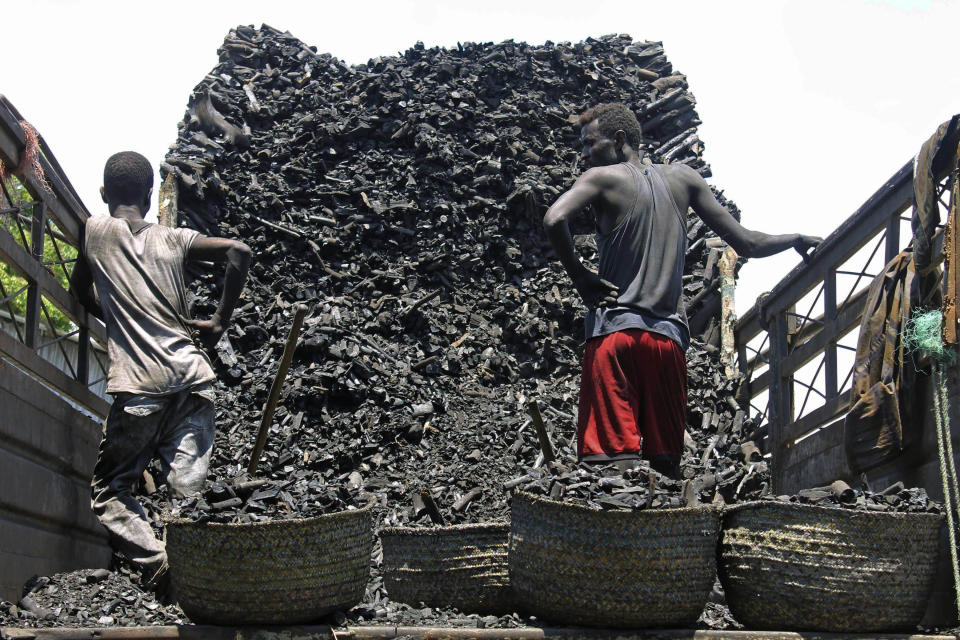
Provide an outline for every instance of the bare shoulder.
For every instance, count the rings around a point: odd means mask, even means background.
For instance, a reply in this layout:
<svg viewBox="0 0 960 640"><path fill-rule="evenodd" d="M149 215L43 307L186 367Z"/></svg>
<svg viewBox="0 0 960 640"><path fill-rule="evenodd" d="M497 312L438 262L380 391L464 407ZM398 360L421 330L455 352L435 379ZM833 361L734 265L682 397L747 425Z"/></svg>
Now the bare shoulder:
<svg viewBox="0 0 960 640"><path fill-rule="evenodd" d="M656 165L663 178L672 184L679 186L690 187L704 182L703 178L696 170L685 164L679 163L674 164L660 164Z"/></svg>
<svg viewBox="0 0 960 640"><path fill-rule="evenodd" d="M577 182L583 182L600 189L608 189L616 187L620 185L630 177L628 170L618 163L614 165L592 167L583 172Z"/></svg>

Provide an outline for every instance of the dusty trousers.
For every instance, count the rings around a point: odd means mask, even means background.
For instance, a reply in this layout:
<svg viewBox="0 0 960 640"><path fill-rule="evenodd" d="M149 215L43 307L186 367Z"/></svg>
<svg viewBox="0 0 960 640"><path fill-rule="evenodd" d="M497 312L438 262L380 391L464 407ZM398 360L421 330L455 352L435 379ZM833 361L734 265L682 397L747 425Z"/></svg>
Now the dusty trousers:
<svg viewBox="0 0 960 640"><path fill-rule="evenodd" d="M206 477L215 431L215 412L212 387L206 383L167 396L151 396L117 393L107 419L92 482L92 509L108 532L114 549L146 573L164 565L166 560L164 545L154 534L142 506L131 492L152 459L159 458L162 474L158 481L167 483L173 495L187 495L200 489Z"/></svg>

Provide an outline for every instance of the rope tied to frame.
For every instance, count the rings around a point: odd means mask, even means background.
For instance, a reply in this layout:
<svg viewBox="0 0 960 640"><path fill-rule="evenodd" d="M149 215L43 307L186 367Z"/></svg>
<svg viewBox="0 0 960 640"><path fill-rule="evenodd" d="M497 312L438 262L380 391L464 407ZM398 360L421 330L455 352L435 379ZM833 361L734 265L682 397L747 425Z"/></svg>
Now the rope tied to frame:
<svg viewBox="0 0 960 640"><path fill-rule="evenodd" d="M960 492L950 431L949 408L947 389L947 368L957 360L956 350L951 346L944 345L942 336L943 314L941 310L918 311L903 330L906 347L912 351L925 354L933 360L935 425L937 438L939 461L946 511L957 611L960 617L960 564L957 547L957 510L960 505Z"/></svg>
<svg viewBox="0 0 960 640"><path fill-rule="evenodd" d="M22 119L19 123L24 132L25 146L18 165L11 170L0 159L0 182L6 182L10 175L21 177L25 176L28 172L32 174L41 187L47 192L51 192L41 161L41 155L38 131L28 122Z"/></svg>

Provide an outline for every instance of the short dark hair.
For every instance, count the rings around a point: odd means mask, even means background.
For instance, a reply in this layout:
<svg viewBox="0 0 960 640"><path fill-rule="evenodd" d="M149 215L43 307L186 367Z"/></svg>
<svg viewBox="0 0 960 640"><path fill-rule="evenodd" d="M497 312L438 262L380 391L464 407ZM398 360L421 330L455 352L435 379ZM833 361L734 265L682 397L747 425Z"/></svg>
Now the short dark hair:
<svg viewBox="0 0 960 640"><path fill-rule="evenodd" d="M124 151L112 155L107 161L104 168L103 181L104 190L108 201L114 204L137 205L142 203L146 195L153 186L153 170L148 160L141 154L131 151Z"/></svg>
<svg viewBox="0 0 960 640"><path fill-rule="evenodd" d="M634 113L623 103L602 103L588 109L579 116L579 123L582 128L597 119L600 132L605 136L612 139L618 130L624 130L627 142L635 149L639 149L642 141L642 132L641 127Z"/></svg>

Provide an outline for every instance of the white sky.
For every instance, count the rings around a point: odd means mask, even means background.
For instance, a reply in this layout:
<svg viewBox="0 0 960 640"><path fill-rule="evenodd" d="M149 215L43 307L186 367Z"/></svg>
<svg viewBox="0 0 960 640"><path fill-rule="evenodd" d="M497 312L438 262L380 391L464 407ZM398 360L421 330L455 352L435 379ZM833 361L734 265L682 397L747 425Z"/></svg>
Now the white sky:
<svg viewBox="0 0 960 640"><path fill-rule="evenodd" d="M487 1L294 2L285 0L216 2L168 0L163 2L2 0L4 61L0 65L0 89L43 134L91 212L100 213L99 188L103 163L111 153L128 148L142 152L157 166L175 137L190 91L217 62L216 50L229 29L239 24L270 24L353 64L403 51L419 39L431 45L455 46L458 41L576 41L609 33L629 33L635 40L662 40L673 67L687 76L702 120L701 133L716 184L741 207L746 226L771 233L795 231L826 236L909 158L938 125L960 109L960 75L954 70L960 3L932 0L684 1ZM745 312L758 293L769 289L798 262L795 252L752 262L742 270L737 299L738 313Z"/></svg>

